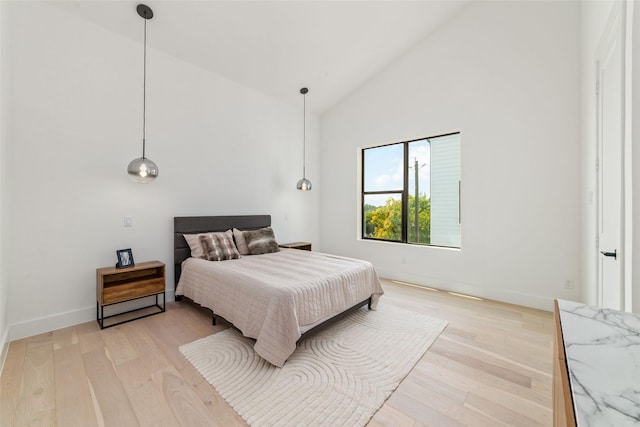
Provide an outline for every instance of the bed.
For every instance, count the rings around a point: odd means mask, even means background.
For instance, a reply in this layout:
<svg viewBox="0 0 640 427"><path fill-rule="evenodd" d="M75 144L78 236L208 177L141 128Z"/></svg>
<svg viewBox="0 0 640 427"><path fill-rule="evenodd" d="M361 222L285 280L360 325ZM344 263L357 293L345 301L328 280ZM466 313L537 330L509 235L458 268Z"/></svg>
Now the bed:
<svg viewBox="0 0 640 427"><path fill-rule="evenodd" d="M298 340L348 312L368 304L374 310L383 291L375 269L366 261L314 252L283 248L277 252L260 255L251 255L220 262L194 258L183 235L213 232L223 232L230 229L257 230L271 225L270 215L252 215L244 216L174 217L174 250L176 297L185 297L200 305L211 309L215 316L222 317L246 336L257 340L253 348L263 359L280 368L295 350Z"/></svg>

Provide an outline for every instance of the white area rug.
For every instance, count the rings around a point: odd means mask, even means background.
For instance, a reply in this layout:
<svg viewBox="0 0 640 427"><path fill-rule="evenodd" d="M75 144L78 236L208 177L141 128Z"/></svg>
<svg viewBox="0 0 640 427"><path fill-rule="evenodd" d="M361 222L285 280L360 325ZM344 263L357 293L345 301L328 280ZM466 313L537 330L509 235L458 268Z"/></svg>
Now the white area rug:
<svg viewBox="0 0 640 427"><path fill-rule="evenodd" d="M361 426L367 423L445 328L446 322L381 303L376 312L361 308L323 331L302 340L283 368L277 368L260 358L253 350L254 341L241 335L237 330L229 329L180 347L181 352L248 424L254 426Z"/></svg>

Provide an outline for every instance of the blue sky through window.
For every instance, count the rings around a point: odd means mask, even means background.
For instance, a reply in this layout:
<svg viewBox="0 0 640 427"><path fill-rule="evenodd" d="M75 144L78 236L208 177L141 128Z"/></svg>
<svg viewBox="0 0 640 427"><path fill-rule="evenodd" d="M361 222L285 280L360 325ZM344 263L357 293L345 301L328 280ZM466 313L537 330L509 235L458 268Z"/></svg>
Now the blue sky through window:
<svg viewBox="0 0 640 427"><path fill-rule="evenodd" d="M393 191L402 190L404 177L403 152L404 144L393 144L364 150L364 192L379 191ZM415 188L415 162L418 161L418 185L420 194L430 194L430 168L429 141L425 139L409 143L409 194L414 196ZM381 207L391 195L366 195L366 203ZM395 194L394 198L399 197Z"/></svg>

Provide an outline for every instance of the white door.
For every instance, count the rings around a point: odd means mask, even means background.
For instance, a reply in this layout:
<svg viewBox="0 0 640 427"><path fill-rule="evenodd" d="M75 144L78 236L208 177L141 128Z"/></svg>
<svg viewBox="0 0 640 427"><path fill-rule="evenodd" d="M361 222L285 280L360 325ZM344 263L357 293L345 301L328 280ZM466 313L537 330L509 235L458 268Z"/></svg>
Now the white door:
<svg viewBox="0 0 640 427"><path fill-rule="evenodd" d="M623 172L622 168L624 131L624 83L623 74L624 42L622 26L621 8L614 8L610 24L604 34L597 55L597 87L598 159L597 163L598 199L597 207L598 211L598 288L599 306L621 310L624 306L622 263L623 223L622 219L623 185Z"/></svg>

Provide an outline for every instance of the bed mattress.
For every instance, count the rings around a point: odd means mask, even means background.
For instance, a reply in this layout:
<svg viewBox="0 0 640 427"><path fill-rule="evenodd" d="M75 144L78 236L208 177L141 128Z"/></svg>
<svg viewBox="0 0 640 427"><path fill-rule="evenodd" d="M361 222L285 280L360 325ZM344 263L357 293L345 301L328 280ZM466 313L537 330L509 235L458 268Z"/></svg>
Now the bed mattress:
<svg viewBox="0 0 640 427"><path fill-rule="evenodd" d="M261 255L245 256L239 259L216 262L193 258L186 259L182 265L182 272L175 295L184 295L234 324L245 336L256 339L255 351L266 360L277 366L282 366L296 348L296 343L306 329L348 309L372 296L372 308L375 308L383 291L377 274L372 264L367 261L314 252L291 249L283 249L279 252Z"/></svg>

